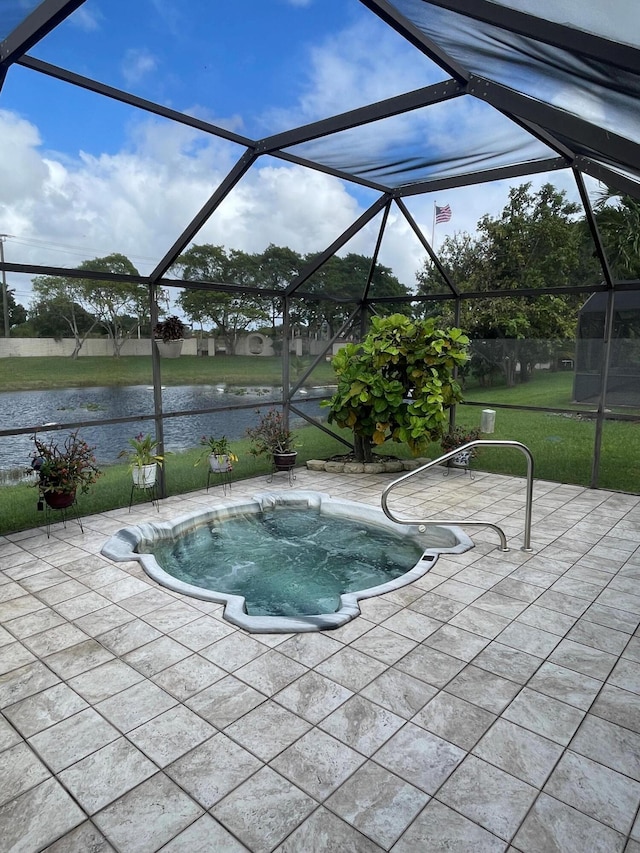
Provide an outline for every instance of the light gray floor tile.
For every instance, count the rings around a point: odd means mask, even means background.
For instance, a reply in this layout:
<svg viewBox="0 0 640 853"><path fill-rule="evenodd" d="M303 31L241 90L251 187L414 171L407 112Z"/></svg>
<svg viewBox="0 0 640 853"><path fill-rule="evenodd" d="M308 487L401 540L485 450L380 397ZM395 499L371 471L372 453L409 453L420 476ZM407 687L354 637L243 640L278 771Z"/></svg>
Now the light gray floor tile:
<svg viewBox="0 0 640 853"><path fill-rule="evenodd" d="M264 767L213 807L212 815L255 853L268 853L297 827L316 808L316 802L270 768Z"/></svg>
<svg viewBox="0 0 640 853"><path fill-rule="evenodd" d="M422 641L433 633L442 626L442 622L439 621L412 610L405 608L384 621L383 626L388 629L409 639L418 642Z"/></svg>
<svg viewBox="0 0 640 853"><path fill-rule="evenodd" d="M79 761L60 774L60 779L75 798L89 814L93 814L156 773L158 769L147 757L122 737Z"/></svg>
<svg viewBox="0 0 640 853"><path fill-rule="evenodd" d="M25 645L40 658L87 640L87 635L74 625L68 624L63 624L27 637L23 641Z"/></svg>
<svg viewBox="0 0 640 853"><path fill-rule="evenodd" d="M227 673L219 667L198 655L194 654L163 670L152 677L154 682L181 701L183 701L225 677Z"/></svg>
<svg viewBox="0 0 640 853"><path fill-rule="evenodd" d="M180 705L164 712L128 733L129 739L159 766L164 767L213 735L216 729L189 709Z"/></svg>
<svg viewBox="0 0 640 853"><path fill-rule="evenodd" d="M432 799L409 827L406 832L393 848L393 853L416 853L420 851L431 853L450 853L455 850L461 853L502 853L506 848L505 842L462 815L436 800Z"/></svg>
<svg viewBox="0 0 640 853"><path fill-rule="evenodd" d="M545 787L545 792L607 825L625 834L630 831L640 800L640 784L586 757L567 751L552 774Z"/></svg>
<svg viewBox="0 0 640 853"><path fill-rule="evenodd" d="M417 641L401 635L382 626L376 626L350 644L352 649L356 649L390 666L417 646Z"/></svg>
<svg viewBox="0 0 640 853"><path fill-rule="evenodd" d="M3 848L12 853L32 853L40 850L85 820L84 814L56 779L47 780L0 807L0 825L3 829L2 836Z"/></svg>
<svg viewBox="0 0 640 853"><path fill-rule="evenodd" d="M621 853L624 846L624 836L575 809L543 793L537 800L513 840L516 849L525 853L549 853L553 850L562 853Z"/></svg>
<svg viewBox="0 0 640 853"><path fill-rule="evenodd" d="M437 689L407 674L393 669L384 672L362 690L361 695L381 705L394 713L407 719L412 717L437 693Z"/></svg>
<svg viewBox="0 0 640 853"><path fill-rule="evenodd" d="M201 650L200 654L204 657L227 671L232 672L267 651L264 645L249 637L236 631L235 633L226 636Z"/></svg>
<svg viewBox="0 0 640 853"><path fill-rule="evenodd" d="M564 746L568 744L584 717L584 712L572 706L551 697L525 687L514 699L503 713L502 717L513 722Z"/></svg>
<svg viewBox="0 0 640 853"><path fill-rule="evenodd" d="M234 676L267 695L271 696L281 690L308 671L306 667L300 664L276 650L268 650L266 653L234 671Z"/></svg>
<svg viewBox="0 0 640 853"><path fill-rule="evenodd" d="M139 618L133 620L100 634L99 639L102 644L115 654L123 655L160 637L160 632Z"/></svg>
<svg viewBox="0 0 640 853"><path fill-rule="evenodd" d="M640 694L640 664L627 658L622 658L617 663L609 676L608 683L633 693Z"/></svg>
<svg viewBox="0 0 640 853"><path fill-rule="evenodd" d="M628 642L628 636L624 631L597 624L583 616L575 625L567 635L567 639L617 655L621 654Z"/></svg>
<svg viewBox="0 0 640 853"><path fill-rule="evenodd" d="M443 687L465 667L465 661L424 645L420 645L410 652L396 664L396 668L428 683L436 687Z"/></svg>
<svg viewBox="0 0 640 853"><path fill-rule="evenodd" d="M612 685L606 683L590 710L593 714L616 724L640 733L640 696Z"/></svg>
<svg viewBox="0 0 640 853"><path fill-rule="evenodd" d="M537 792L534 788L522 781L474 756L469 755L438 792L438 799L505 840L510 839L524 818L535 798Z"/></svg>
<svg viewBox="0 0 640 853"><path fill-rule="evenodd" d="M30 745L54 772L58 772L73 763L117 739L119 733L91 707L68 718L33 736L29 740Z"/></svg>
<svg viewBox="0 0 640 853"><path fill-rule="evenodd" d="M584 710L588 709L602 686L602 682L598 680L550 662L545 662L537 671L528 683L530 688Z"/></svg>
<svg viewBox="0 0 640 853"><path fill-rule="evenodd" d="M640 780L640 734L621 727L588 713L570 745L571 749L612 769L629 776L636 780Z"/></svg>
<svg viewBox="0 0 640 853"><path fill-rule="evenodd" d="M58 684L4 709L5 715L15 726L25 738L37 733L88 707L87 703L73 690L65 684Z"/></svg>
<svg viewBox="0 0 640 853"><path fill-rule="evenodd" d="M238 720L227 727L224 733L266 762L270 760L309 730L310 724L273 701L267 701L249 712Z"/></svg>
<svg viewBox="0 0 640 853"><path fill-rule="evenodd" d="M51 776L50 772L25 743L19 743L0 753L0 806L39 784Z"/></svg>
<svg viewBox="0 0 640 853"><path fill-rule="evenodd" d="M165 772L206 809L210 808L264 765L260 760L222 733L218 733L166 768Z"/></svg>
<svg viewBox="0 0 640 853"><path fill-rule="evenodd" d="M425 593L425 594L410 605L410 609L423 614L439 621L446 622L459 612L464 609L466 603L453 600L434 592Z"/></svg>
<svg viewBox="0 0 640 853"><path fill-rule="evenodd" d="M74 676L93 668L113 658L113 654L106 649L94 639L90 639L50 655L45 659L46 664L61 678L67 680Z"/></svg>
<svg viewBox="0 0 640 853"><path fill-rule="evenodd" d="M499 715L520 690L521 685L470 664L446 685L447 692L478 705L488 711Z"/></svg>
<svg viewBox="0 0 640 853"><path fill-rule="evenodd" d="M556 634L536 628L517 620L502 631L498 638L499 642L532 655L543 658L550 654L560 641L560 637Z"/></svg>
<svg viewBox="0 0 640 853"><path fill-rule="evenodd" d="M139 726L167 710L176 704L176 699L151 682L144 680L109 698L97 704L97 710L122 732L127 732Z"/></svg>
<svg viewBox="0 0 640 853"><path fill-rule="evenodd" d="M9 621L4 622L7 629L18 639L22 639L65 623L65 619L57 612L49 608L43 608L29 614Z"/></svg>
<svg viewBox="0 0 640 853"><path fill-rule="evenodd" d="M341 851L352 853L381 853L382 848L336 816L324 808L319 808L314 812L276 849L275 853L301 853L305 851L316 853L337 853Z"/></svg>
<svg viewBox="0 0 640 853"><path fill-rule="evenodd" d="M615 656L595 648L568 640L562 640L549 657L549 661L603 681L607 678L616 662Z"/></svg>
<svg viewBox="0 0 640 853"><path fill-rule="evenodd" d="M216 821L208 815L203 815L166 845L162 847L160 853L217 853L246 853L247 848L243 845L229 833Z"/></svg>
<svg viewBox="0 0 640 853"><path fill-rule="evenodd" d="M326 805L354 827L385 848L390 847L398 838L424 806L429 799L428 795L373 762L367 762L328 799Z"/></svg>
<svg viewBox="0 0 640 853"><path fill-rule="evenodd" d="M199 651L225 636L234 633L236 629L230 624L210 616L202 616L202 617L186 624L170 632L171 637L194 651Z"/></svg>
<svg viewBox="0 0 640 853"><path fill-rule="evenodd" d="M294 635L278 646L278 651L307 667L313 667L342 648L342 644L328 635L320 632L309 632Z"/></svg>
<svg viewBox="0 0 640 853"><path fill-rule="evenodd" d="M191 653L189 649L169 637L161 637L124 655L123 660L145 676L150 677L178 661L190 656Z"/></svg>
<svg viewBox="0 0 640 853"><path fill-rule="evenodd" d="M525 683L542 664L542 659L502 644L495 640L487 646L482 652L474 658L473 665L518 683Z"/></svg>
<svg viewBox="0 0 640 853"><path fill-rule="evenodd" d="M127 793L97 814L94 818L95 823L107 838L118 850L125 850L129 853L145 853L156 850L169 841L202 814L202 809L162 773L158 773Z"/></svg>
<svg viewBox="0 0 640 853"><path fill-rule="evenodd" d="M442 652L453 656L467 662L471 660L490 643L490 639L447 624L426 639L425 645Z"/></svg>
<svg viewBox="0 0 640 853"><path fill-rule="evenodd" d="M385 670L385 665L381 662L352 648L345 648L315 667L317 672L353 691L358 691Z"/></svg>
<svg viewBox="0 0 640 853"><path fill-rule="evenodd" d="M322 801L328 796L363 764L366 759L361 754L347 747L340 741L317 729L313 729L290 746L271 762L271 767L316 799Z"/></svg>
<svg viewBox="0 0 640 853"><path fill-rule="evenodd" d="M50 846L46 847L43 853L89 853L113 853L114 849L104 837L91 823L87 821L65 835L60 839Z"/></svg>
<svg viewBox="0 0 640 853"><path fill-rule="evenodd" d="M405 723L402 718L371 702L363 697L356 695L349 699L320 723L319 727L343 742L366 755L370 755L392 736Z"/></svg>
<svg viewBox="0 0 640 853"><path fill-rule="evenodd" d="M470 605L468 606L449 621L449 625L455 626L490 639L494 639L510 622L510 619L487 610Z"/></svg>
<svg viewBox="0 0 640 853"><path fill-rule="evenodd" d="M465 752L456 746L431 733L409 722L375 753L374 760L414 785L430 794L435 792L444 780L448 778L465 756Z"/></svg>
<svg viewBox="0 0 640 853"><path fill-rule="evenodd" d="M489 727L497 719L495 715L477 706L444 691L440 691L411 721L425 728L429 731L465 750L470 750Z"/></svg>
<svg viewBox="0 0 640 853"><path fill-rule="evenodd" d="M273 697L275 701L312 723L316 724L352 696L353 692L331 680L315 672L311 671L306 674L282 690Z"/></svg>
<svg viewBox="0 0 640 853"><path fill-rule="evenodd" d="M201 617L201 612L194 607L184 601L174 601L170 604L153 610L144 614L144 620L154 627L163 632L167 633L193 621ZM127 598L122 604L125 605Z"/></svg>
<svg viewBox="0 0 640 853"><path fill-rule="evenodd" d="M73 689L91 704L95 704L141 681L143 677L140 673L120 660L115 659L70 679L69 684Z"/></svg>
<svg viewBox="0 0 640 853"><path fill-rule="evenodd" d="M556 743L509 721L498 719L472 750L474 754L537 788L541 788L563 752L563 747Z"/></svg>
<svg viewBox="0 0 640 853"><path fill-rule="evenodd" d="M240 717L266 700L266 696L243 682L231 676L227 676L209 687L187 700L185 704L219 729L223 729Z"/></svg>

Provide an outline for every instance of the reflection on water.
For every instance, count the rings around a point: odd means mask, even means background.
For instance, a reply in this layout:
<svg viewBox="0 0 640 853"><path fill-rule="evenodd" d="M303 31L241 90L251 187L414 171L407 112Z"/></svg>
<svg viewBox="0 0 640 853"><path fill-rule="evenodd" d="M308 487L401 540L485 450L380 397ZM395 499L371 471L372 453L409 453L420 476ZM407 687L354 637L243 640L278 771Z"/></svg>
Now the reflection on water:
<svg viewBox="0 0 640 853"><path fill-rule="evenodd" d="M42 424L97 420L153 413L153 390L151 386L114 386L102 387L10 392L0 392L0 420L3 429L20 428L33 424ZM227 387L220 385L168 386L162 390L163 411L167 412L211 408L250 403L265 408L271 403L281 400L281 388ZM187 417L171 418L164 421L165 448L176 452L197 446L203 434L225 435L231 440L242 438L247 427L256 421L254 405L247 409ZM126 447L128 438L140 431L153 432L153 421L139 423L87 426L81 429L82 438L95 447L98 461L103 464L113 463L122 449ZM2 482L8 482L8 472L26 467L33 444L29 435L0 438L0 473ZM295 403L311 417L319 417L322 410L317 402L306 403L303 396ZM327 397L333 392L326 388L314 388L312 394ZM303 424L292 419L293 428Z"/></svg>

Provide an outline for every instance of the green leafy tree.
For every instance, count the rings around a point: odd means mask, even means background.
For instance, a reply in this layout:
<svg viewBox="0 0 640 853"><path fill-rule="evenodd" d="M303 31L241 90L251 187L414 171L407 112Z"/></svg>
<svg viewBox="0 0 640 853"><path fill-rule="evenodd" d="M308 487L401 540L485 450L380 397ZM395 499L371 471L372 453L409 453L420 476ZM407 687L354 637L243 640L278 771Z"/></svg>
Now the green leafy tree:
<svg viewBox="0 0 640 853"><path fill-rule="evenodd" d="M349 253L343 257L335 255L328 259L301 288L304 293L317 295L318 299L306 299L300 310L301 317L307 325L310 332L319 332L323 326L327 329L329 336L333 336L353 311L354 307L363 300L371 269L371 258L360 254ZM399 281L390 268L377 263L371 275L367 298L398 296L402 297L410 295L407 288ZM395 313L406 309L406 303L380 303L376 307L376 312L382 315ZM315 256L307 255L304 262L311 262Z"/></svg>
<svg viewBox="0 0 640 853"><path fill-rule="evenodd" d="M447 423L447 409L461 399L460 386L454 377L456 368L466 364L469 338L458 328L440 329L434 319L414 320L398 313L390 316L372 318L370 331L360 344L346 344L334 357L333 365L338 377L337 392L323 404L330 408L328 422L353 430L355 455L358 461L372 461L372 448L389 440L407 443L415 455L425 450L430 442L440 438Z"/></svg>
<svg viewBox="0 0 640 853"><path fill-rule="evenodd" d="M554 350L574 335L579 298L560 294L517 295L517 290L579 285L597 279L597 265L593 256L593 248L586 250L583 222L576 217L581 208L566 199L566 194L547 183L534 193L529 183L511 189L508 202L499 217L484 216L478 223L476 236L459 234L445 240L439 256L451 279L461 292L504 291L505 298L478 298L463 300L460 321L472 339L472 370L485 379L501 371L508 385L515 384L518 366L522 382L529 378L536 363L550 358ZM417 276L421 293L426 294L442 289L438 271L426 263ZM446 305L439 310L445 321L452 321L453 309Z"/></svg>
<svg viewBox="0 0 640 853"><path fill-rule="evenodd" d="M239 335L252 326L268 321L270 315L269 304L264 300L237 292L217 292L185 288L177 299L186 316L195 323L211 322L224 340L227 354L235 354ZM182 273L182 278L189 281L254 286L258 272L257 257L238 250L225 251L224 247L210 244L194 246L182 255L175 267Z"/></svg>
<svg viewBox="0 0 640 853"><path fill-rule="evenodd" d="M597 219L602 236L607 256L615 278L622 279L640 279L640 200L608 187L600 196L596 205Z"/></svg>
<svg viewBox="0 0 640 853"><path fill-rule="evenodd" d="M95 315L112 343L114 356L119 358L124 343L136 332L138 325L149 318L149 292L147 286L140 282L113 282L88 279L79 279L78 283L82 304L88 312ZM113 253L105 257L84 261L77 269L125 274L134 278L139 276L139 272L127 257L119 253Z"/></svg>
<svg viewBox="0 0 640 853"><path fill-rule="evenodd" d="M74 348L72 358L77 358L86 339L99 323L99 319L87 311L81 304L84 297L84 292L77 279L49 276L39 276L32 280L33 291L36 298L31 307L30 315L35 331L39 336L59 338L70 336L74 338Z"/></svg>
<svg viewBox="0 0 640 853"><path fill-rule="evenodd" d="M21 304L16 302L15 297L15 290L7 287L7 306L8 322L9 328L25 323L27 319L27 311ZM0 298L0 329L4 330L4 301Z"/></svg>

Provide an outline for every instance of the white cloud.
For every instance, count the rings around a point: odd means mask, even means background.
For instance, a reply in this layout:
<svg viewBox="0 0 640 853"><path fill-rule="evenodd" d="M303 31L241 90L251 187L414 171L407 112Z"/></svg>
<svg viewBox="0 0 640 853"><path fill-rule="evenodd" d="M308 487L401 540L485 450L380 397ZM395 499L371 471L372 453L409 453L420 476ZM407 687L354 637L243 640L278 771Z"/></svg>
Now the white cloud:
<svg viewBox="0 0 640 853"><path fill-rule="evenodd" d="M147 50L143 48L137 49L130 49L126 51L121 66L121 73L126 83L130 86L140 82L145 77L155 71L158 65L158 61L156 57Z"/></svg>
<svg viewBox="0 0 640 853"><path fill-rule="evenodd" d="M99 29L103 20L103 16L99 9L95 6L88 7L86 4L82 4L68 19L70 24L86 32L92 32Z"/></svg>

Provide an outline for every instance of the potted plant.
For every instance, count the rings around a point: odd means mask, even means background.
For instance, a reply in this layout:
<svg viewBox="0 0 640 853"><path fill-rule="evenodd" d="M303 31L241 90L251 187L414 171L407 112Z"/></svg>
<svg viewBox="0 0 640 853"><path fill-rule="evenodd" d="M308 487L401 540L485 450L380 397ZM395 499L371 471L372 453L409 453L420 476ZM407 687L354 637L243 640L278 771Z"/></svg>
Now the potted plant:
<svg viewBox="0 0 640 853"><path fill-rule="evenodd" d="M194 465L198 465L204 458L208 458L211 471L216 473L225 472L230 472L233 468L233 463L238 461L238 456L232 452L228 440L225 435L218 439L214 436L208 436L202 435L200 443L205 449Z"/></svg>
<svg viewBox="0 0 640 853"><path fill-rule="evenodd" d="M255 456L266 454L272 454L274 468L281 471L290 469L295 466L297 455L293 433L286 426L283 413L275 408L271 408L261 417L256 426L247 429L246 434L251 441L250 452Z"/></svg>
<svg viewBox="0 0 640 853"><path fill-rule="evenodd" d="M466 427L458 426L451 431L443 435L440 441L442 449L445 453L453 450L470 442L481 438L481 430L477 427ZM460 465L468 467L470 460L476 456L478 450L471 448L457 454L449 460L447 464Z"/></svg>
<svg viewBox="0 0 640 853"><path fill-rule="evenodd" d="M161 355L166 358L177 358L181 353L185 331L187 327L176 315L171 315L165 319L157 322L153 330L155 342Z"/></svg>
<svg viewBox="0 0 640 853"><path fill-rule="evenodd" d="M38 476L37 486L41 497L53 509L65 509L74 503L77 493L85 494L101 474L93 452L95 448L88 445L78 434L77 430L67 436L63 443L54 437L45 442L34 435L33 439L35 447L31 454L31 463L26 472L36 472Z"/></svg>
<svg viewBox="0 0 640 853"><path fill-rule="evenodd" d="M141 433L128 440L131 449L124 449L118 456L129 459L129 468L131 472L134 486L141 488L151 488L155 484L158 466L162 466L164 457L155 452L158 446L158 441L149 434Z"/></svg>

